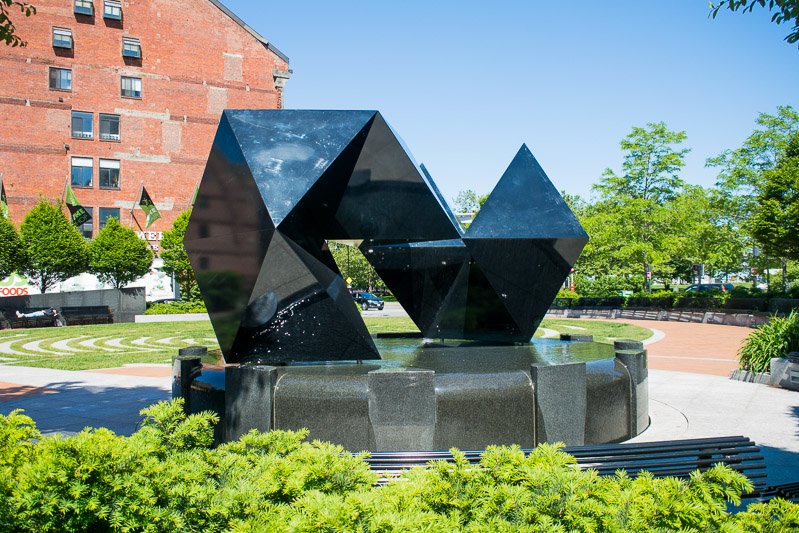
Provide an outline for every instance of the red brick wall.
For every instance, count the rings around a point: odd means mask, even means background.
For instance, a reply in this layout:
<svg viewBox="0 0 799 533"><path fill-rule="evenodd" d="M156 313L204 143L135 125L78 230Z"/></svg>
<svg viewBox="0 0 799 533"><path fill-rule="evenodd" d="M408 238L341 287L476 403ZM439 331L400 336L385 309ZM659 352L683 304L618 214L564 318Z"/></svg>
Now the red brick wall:
<svg viewBox="0 0 799 533"><path fill-rule="evenodd" d="M140 208L129 213L143 183L162 215L148 230L163 231L170 228L175 217L189 206L205 165L221 111L225 108L280 108L282 89L276 88L273 70L288 71L288 64L208 0L124 0L122 22L103 19L103 0L94 0L94 17L73 14L73 0L42 0L35 2L38 13L30 18L14 15L18 34L29 42L27 48L0 47L0 171L6 190L12 219L18 224L40 196L61 199L73 156L93 157L93 187L73 189L82 205L93 207L95 234L99 207L120 207L122 222L139 230L146 218ZM99 190L99 158L120 160L120 190ZM94 139L88 140L71 138L71 110L94 113ZM120 141L99 141L99 113L120 114ZM51 66L73 69L72 92L49 90L48 73ZM123 74L142 78L142 99L120 97L120 78ZM73 50L68 54L52 46L52 27L70 28L73 36ZM122 57L122 36L140 39L143 58L139 61Z"/></svg>

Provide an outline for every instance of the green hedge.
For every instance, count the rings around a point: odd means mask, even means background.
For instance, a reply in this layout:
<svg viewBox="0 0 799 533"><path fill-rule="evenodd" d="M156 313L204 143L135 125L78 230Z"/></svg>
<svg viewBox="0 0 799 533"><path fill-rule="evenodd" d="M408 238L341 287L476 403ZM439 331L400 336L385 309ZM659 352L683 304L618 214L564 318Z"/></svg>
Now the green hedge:
<svg viewBox="0 0 799 533"><path fill-rule="evenodd" d="M657 479L645 474L634 480L621 473L611 478L574 468L574 459L554 445L542 445L527 457L516 447L492 447L484 454L480 467L471 466L461 456L455 464L440 463L405 473L401 479L381 487L372 486L377 477L362 459L328 443L303 441L307 432L250 432L238 441L211 448L215 415L206 413L184 417L180 401L159 403L141 412L146 417L140 430L130 437L118 436L106 429L88 429L73 437L41 437L30 419L18 411L0 417L0 532L100 531L230 531L251 532L426 531L430 532L591 531L780 531L799 526L799 506L780 500L750 506L747 511L732 516L727 510L727 502L740 503L740 494L752 487L744 476L720 465L687 480Z"/></svg>
<svg viewBox="0 0 799 533"><path fill-rule="evenodd" d="M165 303L153 303L145 310L145 315L174 314L197 313L206 313L207 310L202 300L192 300L190 301L185 301Z"/></svg>

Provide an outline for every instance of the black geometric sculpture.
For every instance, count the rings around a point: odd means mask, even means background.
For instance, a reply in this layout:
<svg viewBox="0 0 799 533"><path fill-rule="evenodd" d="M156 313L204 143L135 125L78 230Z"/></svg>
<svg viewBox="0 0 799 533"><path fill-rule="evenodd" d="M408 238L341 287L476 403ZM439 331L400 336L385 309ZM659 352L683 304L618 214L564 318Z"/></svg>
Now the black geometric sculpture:
<svg viewBox="0 0 799 533"><path fill-rule="evenodd" d="M527 342L536 330L558 290L588 240L588 236L527 147L523 145L461 239L405 244L364 243L360 249L427 338L455 338L506 342Z"/></svg>
<svg viewBox="0 0 799 533"><path fill-rule="evenodd" d="M465 234L425 169L417 165L378 111L227 110L223 113L199 190L184 242L227 363L372 359L380 357L327 247L329 239L358 245L425 336L509 342L529 340L588 237L524 145Z"/></svg>

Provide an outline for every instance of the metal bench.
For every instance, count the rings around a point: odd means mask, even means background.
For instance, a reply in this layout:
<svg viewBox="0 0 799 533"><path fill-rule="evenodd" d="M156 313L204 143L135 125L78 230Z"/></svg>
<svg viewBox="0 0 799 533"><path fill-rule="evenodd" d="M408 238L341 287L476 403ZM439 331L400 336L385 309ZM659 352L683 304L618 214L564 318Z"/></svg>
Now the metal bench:
<svg viewBox="0 0 799 533"><path fill-rule="evenodd" d="M716 464L721 463L747 476L755 486L753 497L767 490L765 480L766 476L764 458L753 441L743 436L724 437L640 443L594 445L565 447L563 451L575 457L578 467L595 469L602 476L612 475L618 470L624 470L633 478L643 471L648 471L658 477L672 476L685 479L694 470L704 471ZM454 460L450 451L420 451L416 452L372 452L370 457L365 459L373 470L380 473L383 480L398 476L402 470L423 465L432 460ZM483 451L464 451L466 458L471 464L477 464ZM524 449L525 454L531 449Z"/></svg>
<svg viewBox="0 0 799 533"><path fill-rule="evenodd" d="M77 306L73 307L62 307L61 314L66 321L68 325L113 324L113 313L109 306Z"/></svg>

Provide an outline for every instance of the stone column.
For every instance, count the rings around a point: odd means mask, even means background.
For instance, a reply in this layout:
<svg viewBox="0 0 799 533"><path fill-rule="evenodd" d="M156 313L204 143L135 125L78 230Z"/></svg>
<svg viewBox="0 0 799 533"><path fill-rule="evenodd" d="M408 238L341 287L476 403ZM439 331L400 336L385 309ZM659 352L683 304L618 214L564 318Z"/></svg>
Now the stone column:
<svg viewBox="0 0 799 533"><path fill-rule="evenodd" d="M258 365L241 365L239 366L226 366L225 371L225 426L224 431L225 441L235 441L253 428L263 432L271 431L273 424L273 393L277 378L277 370L274 366Z"/></svg>
<svg viewBox="0 0 799 533"><path fill-rule="evenodd" d="M374 435L375 449L379 451L428 450L433 449L436 423L435 372L431 370L414 369L410 370L380 369L368 372L368 394L369 418Z"/></svg>
<svg viewBox="0 0 799 533"><path fill-rule="evenodd" d="M567 445L583 445L585 441L585 421L587 401L587 393L586 366L584 362L552 365L536 364L531 367L531 374L535 397L535 444L547 442L563 442Z"/></svg>

